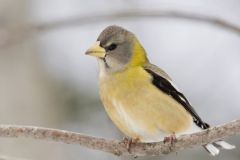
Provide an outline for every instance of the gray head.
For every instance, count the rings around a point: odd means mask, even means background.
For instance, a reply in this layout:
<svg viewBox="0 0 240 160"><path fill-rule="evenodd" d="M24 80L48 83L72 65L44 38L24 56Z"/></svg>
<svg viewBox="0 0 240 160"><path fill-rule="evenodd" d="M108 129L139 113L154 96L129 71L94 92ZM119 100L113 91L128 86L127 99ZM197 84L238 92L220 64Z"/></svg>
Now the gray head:
<svg viewBox="0 0 240 160"><path fill-rule="evenodd" d="M138 49L142 49L144 56L143 54L144 59L146 59L145 52L136 38L134 34L127 30L121 27L113 25L114 26L110 26L103 30L97 39L97 42L91 47L87 50L86 54L92 55L98 58L99 60L100 65L100 69L104 69L107 73L112 73L117 72L123 70L131 63L133 55L137 52L134 51L137 45L139 45Z"/></svg>

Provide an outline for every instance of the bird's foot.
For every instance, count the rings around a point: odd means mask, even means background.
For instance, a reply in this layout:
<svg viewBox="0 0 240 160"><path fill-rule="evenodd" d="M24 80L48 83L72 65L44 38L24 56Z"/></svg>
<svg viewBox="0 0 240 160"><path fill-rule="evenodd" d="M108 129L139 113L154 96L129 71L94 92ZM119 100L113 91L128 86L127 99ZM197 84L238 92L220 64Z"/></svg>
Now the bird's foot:
<svg viewBox="0 0 240 160"><path fill-rule="evenodd" d="M173 143L177 142L177 139L175 134L171 134L170 136L164 137L163 143L166 144L164 143L170 142L171 145L173 145Z"/></svg>
<svg viewBox="0 0 240 160"><path fill-rule="evenodd" d="M130 154L131 148L131 146L137 144L135 143L139 142L140 139L138 138L134 138L134 139L126 137L124 137L122 141L126 146L127 149Z"/></svg>

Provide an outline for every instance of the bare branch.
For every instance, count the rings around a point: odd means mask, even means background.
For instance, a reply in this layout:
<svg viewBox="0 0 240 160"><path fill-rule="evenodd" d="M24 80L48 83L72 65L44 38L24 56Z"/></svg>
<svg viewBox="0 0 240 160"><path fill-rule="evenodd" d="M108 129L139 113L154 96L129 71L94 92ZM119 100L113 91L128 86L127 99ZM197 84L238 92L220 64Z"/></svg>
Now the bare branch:
<svg viewBox="0 0 240 160"><path fill-rule="evenodd" d="M128 10L126 11L120 11L115 13L111 13L94 15L86 15L73 18L40 24L34 25L29 25L24 27L11 30L4 28L0 28L0 47L7 47L22 41L28 38L34 34L45 31L50 31L54 29L59 29L69 27L79 26L92 24L104 22L109 21L117 21L123 19L127 19L150 18L169 18L189 20L199 22L201 22L219 27L233 32L240 36L240 26L231 23L221 18L198 14L179 11L150 10Z"/></svg>
<svg viewBox="0 0 240 160"><path fill-rule="evenodd" d="M231 122L215 127L196 133L188 135L184 135L178 138L176 143L172 145L168 144L169 143L164 144L163 142L149 143L138 143L132 146L131 147L131 153L127 150L126 146L122 141L106 139L102 138L98 138L77 133L68 131L38 127L25 126L5 125L0 125L0 137L21 137L38 139L56 141L69 144L78 144L87 147L91 149L99 150L111 153L117 155L135 155L139 156L152 155L168 154L167 153L173 152L187 148L191 148L196 146L200 146L209 143L235 135L240 133L240 120L236 120Z"/></svg>

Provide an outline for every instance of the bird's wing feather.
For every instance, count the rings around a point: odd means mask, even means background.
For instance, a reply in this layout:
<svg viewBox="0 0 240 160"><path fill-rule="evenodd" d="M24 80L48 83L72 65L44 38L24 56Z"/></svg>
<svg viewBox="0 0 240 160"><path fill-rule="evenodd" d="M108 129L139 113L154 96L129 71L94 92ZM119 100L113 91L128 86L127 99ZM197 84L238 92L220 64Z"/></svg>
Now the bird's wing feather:
<svg viewBox="0 0 240 160"><path fill-rule="evenodd" d="M145 65L144 68L152 77L152 83L159 89L165 93L171 96L187 110L192 116L195 124L203 129L209 128L209 125L201 120L201 119L194 109L188 101L186 97L177 89L176 88L171 79L163 70L152 64L149 63Z"/></svg>

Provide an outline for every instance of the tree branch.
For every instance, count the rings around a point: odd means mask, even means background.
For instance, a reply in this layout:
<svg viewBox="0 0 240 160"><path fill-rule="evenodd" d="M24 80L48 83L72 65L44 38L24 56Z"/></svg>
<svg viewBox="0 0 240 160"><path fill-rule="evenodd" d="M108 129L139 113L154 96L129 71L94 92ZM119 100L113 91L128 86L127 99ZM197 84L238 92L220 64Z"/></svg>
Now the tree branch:
<svg viewBox="0 0 240 160"><path fill-rule="evenodd" d="M138 156L153 155L167 154L168 153L173 152L187 148L191 148L196 146L200 146L209 143L232 136L240 133L240 120L236 120L231 122L215 127L196 133L188 135L184 135L178 138L176 143L172 145L168 144L169 143L164 144L163 142L149 143L137 143L131 146L131 150L130 154L125 144L121 141L94 137L85 135L78 133L68 131L38 127L25 126L7 125L0 125L0 137L20 137L31 138L35 139L56 141L69 144L78 144L91 149L99 150L111 153L117 155L134 155Z"/></svg>
<svg viewBox="0 0 240 160"><path fill-rule="evenodd" d="M41 32L46 31L50 31L54 29L59 29L69 27L86 25L90 24L94 24L109 21L114 21L124 19L150 18L169 18L189 20L198 22L202 22L208 24L228 30L240 35L240 26L236 25L225 20L221 18L198 14L180 11L175 11L167 10L169 11L159 10L127 10L125 11L119 11L115 13L100 14L94 15L86 15L73 18L70 18L53 22L43 23L44 24L29 25L24 27L11 30L4 28L0 28L0 48L10 46L24 40L28 38L32 35Z"/></svg>

